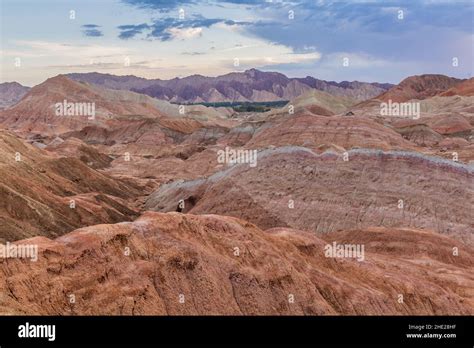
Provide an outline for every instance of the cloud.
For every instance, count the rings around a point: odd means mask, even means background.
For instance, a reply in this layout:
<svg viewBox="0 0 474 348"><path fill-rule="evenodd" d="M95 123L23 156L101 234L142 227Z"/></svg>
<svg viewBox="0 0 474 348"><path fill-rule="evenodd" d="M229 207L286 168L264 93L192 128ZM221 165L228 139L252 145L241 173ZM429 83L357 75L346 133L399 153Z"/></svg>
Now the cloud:
<svg viewBox="0 0 474 348"><path fill-rule="evenodd" d="M118 29L121 30L119 37L121 39L129 39L134 37L139 34L140 34L145 30L151 28L145 23L137 25L124 25L118 26Z"/></svg>
<svg viewBox="0 0 474 348"><path fill-rule="evenodd" d="M100 30L94 29L88 29L83 31L83 34L88 37L99 37L103 36L103 34Z"/></svg>
<svg viewBox="0 0 474 348"><path fill-rule="evenodd" d="M199 52L195 51L191 52L186 51L181 53L182 55L197 56L207 54L204 52Z"/></svg>
<svg viewBox="0 0 474 348"><path fill-rule="evenodd" d="M237 44L232 47L226 48L219 51L223 52L230 51L234 51L246 49L251 48L257 47L260 45L256 44L248 45Z"/></svg>
<svg viewBox="0 0 474 348"><path fill-rule="evenodd" d="M101 30L97 28L100 28L100 26L95 24L86 24L81 26L83 29L82 31L85 36L90 37L99 37L103 36L103 34Z"/></svg>
<svg viewBox="0 0 474 348"><path fill-rule="evenodd" d="M15 40L11 42L19 48L14 52L19 54L20 57L24 55L36 55L44 57L54 57L75 58L81 57L85 59L89 59L104 56L114 57L118 56L122 57L130 54L129 50L125 47L113 46L108 46L96 44L73 44L58 42L35 40Z"/></svg>
<svg viewBox="0 0 474 348"><path fill-rule="evenodd" d="M385 60L366 54L362 53L338 52L325 55L321 60L319 66L326 68L335 68L339 69L344 67L360 69L361 68L369 68L388 67L392 62ZM346 63L347 66L344 66L343 63Z"/></svg>
<svg viewBox="0 0 474 348"><path fill-rule="evenodd" d="M94 28L98 28L101 26L94 24L86 24L81 26L84 28L92 29Z"/></svg>
<svg viewBox="0 0 474 348"><path fill-rule="evenodd" d="M168 12L174 9L187 4L194 4L198 2L194 0L184 0L180 1L168 0L123 0L123 4L124 3L140 8L151 9L157 10L161 12Z"/></svg>
<svg viewBox="0 0 474 348"><path fill-rule="evenodd" d="M220 22L215 25L220 29L236 33L243 32L246 25L250 25L250 23L236 22L230 20L226 20Z"/></svg>
<svg viewBox="0 0 474 348"><path fill-rule="evenodd" d="M395 66L395 62L411 66L411 71L417 71L413 68L418 65L420 73L426 71L427 62L437 67L445 67L440 70L431 70L452 74L450 59L455 56L466 62L473 60L472 43L464 46L460 42L467 42L472 35L472 20L474 9L472 2L464 1L451 2L445 1L403 1L295 1L291 4L287 3L280 4L285 9L268 7L263 10L257 7L252 9L255 18L265 18L265 25L249 25L244 28L247 34L291 47L297 52L305 51L305 47L316 47L322 54L326 69L330 69L330 63L341 51L352 56L354 65L351 69L344 69L344 74L352 74L357 67L358 71L366 70L368 77L371 68L386 65ZM281 14L290 10L294 10L294 20ZM400 70L390 75L392 80L396 73L401 78L407 75L404 71ZM339 75L338 66L333 65L332 74ZM458 68L457 74L467 70L468 66ZM403 10L403 18L399 18L399 10ZM388 76L390 72L382 72L381 76ZM304 69L317 69L317 65Z"/></svg>
<svg viewBox="0 0 474 348"><path fill-rule="evenodd" d="M199 4L199 0L177 0L179 1L171 0L122 0L123 3L131 5L139 8L146 9L150 9L157 10L161 12L169 12L180 7L188 5L194 5ZM271 6L276 7L276 6L288 3L295 3L291 2L279 0L221 0L216 3L225 3L237 5L250 6L257 6L262 7Z"/></svg>
<svg viewBox="0 0 474 348"><path fill-rule="evenodd" d="M184 29L176 28L169 28L168 31L173 39L179 39L183 40L190 39L201 36L202 34L202 28L182 28Z"/></svg>
<svg viewBox="0 0 474 348"><path fill-rule="evenodd" d="M302 64L307 63L314 62L320 59L321 55L317 52L307 53L298 53L289 52L285 53L282 53L278 55L269 56L244 56L239 59L239 68L245 68L266 67L285 64ZM230 66L232 62L227 61L223 61L224 65Z"/></svg>
<svg viewBox="0 0 474 348"><path fill-rule="evenodd" d="M46 68L53 69L62 69L60 70L68 71L72 69L77 70L88 70L86 71L95 70L118 70L127 68L128 69L156 69L156 67L151 67L152 62L145 61L133 63L129 65L125 65L124 62L98 62L92 61L88 64L75 64L55 65L51 65Z"/></svg>
<svg viewBox="0 0 474 348"><path fill-rule="evenodd" d="M217 23L224 22L226 21L223 19L210 19L198 16L193 17L195 18L184 20L180 20L176 18L165 18L157 20L150 24L144 23L137 25L122 25L117 27L121 31L118 38L125 39L130 39L142 34L146 34L145 38L157 39L161 41L167 41L175 39L187 39L201 36L203 28L208 28Z"/></svg>

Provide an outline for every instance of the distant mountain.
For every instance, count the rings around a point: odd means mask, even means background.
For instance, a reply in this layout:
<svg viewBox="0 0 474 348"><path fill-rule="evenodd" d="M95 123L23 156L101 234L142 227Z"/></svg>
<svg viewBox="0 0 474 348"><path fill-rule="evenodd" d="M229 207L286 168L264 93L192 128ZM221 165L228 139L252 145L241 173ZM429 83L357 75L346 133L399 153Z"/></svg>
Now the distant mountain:
<svg viewBox="0 0 474 348"><path fill-rule="evenodd" d="M405 79L397 85L392 87L388 91L377 97L378 100L386 101L391 100L394 102L404 102L413 99L418 99L420 100L440 94L450 89L464 81L464 80L437 74L427 74L421 75L411 76Z"/></svg>
<svg viewBox="0 0 474 348"><path fill-rule="evenodd" d="M336 96L349 97L357 101L369 99L386 91L394 85L388 84L342 81L344 82L324 81L308 76L304 78L289 78L281 73L273 72L263 72L255 69L251 69L243 72L235 72L215 77L207 77L199 75L193 75L183 78L176 78L169 80L162 80L158 79L150 80L130 75L126 76L116 76L108 74L95 73L74 73L67 75L72 79L102 86L113 89L129 90L148 95L152 97L178 103L222 102L245 101L255 102L285 100L291 100L312 89L324 91Z"/></svg>
<svg viewBox="0 0 474 348"><path fill-rule="evenodd" d="M22 85L16 82L7 82L0 84L0 109L8 108L10 106L15 104L27 93L30 88Z"/></svg>

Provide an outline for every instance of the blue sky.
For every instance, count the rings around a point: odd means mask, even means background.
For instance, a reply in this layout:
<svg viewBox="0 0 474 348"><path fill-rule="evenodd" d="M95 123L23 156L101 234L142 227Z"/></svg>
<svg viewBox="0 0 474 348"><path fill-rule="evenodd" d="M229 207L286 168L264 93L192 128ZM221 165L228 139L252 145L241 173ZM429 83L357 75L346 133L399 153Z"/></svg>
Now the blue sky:
<svg viewBox="0 0 474 348"><path fill-rule="evenodd" d="M250 68L281 72L289 76L311 76L327 80L372 81L397 83L407 76L428 73L436 73L465 78L473 75L474 6L472 1L359 1L237 0L213 1L184 0L180 1L138 0L2 0L1 51L1 82L13 80L32 86L60 73L97 71L105 73L167 79L195 74L214 76Z"/></svg>

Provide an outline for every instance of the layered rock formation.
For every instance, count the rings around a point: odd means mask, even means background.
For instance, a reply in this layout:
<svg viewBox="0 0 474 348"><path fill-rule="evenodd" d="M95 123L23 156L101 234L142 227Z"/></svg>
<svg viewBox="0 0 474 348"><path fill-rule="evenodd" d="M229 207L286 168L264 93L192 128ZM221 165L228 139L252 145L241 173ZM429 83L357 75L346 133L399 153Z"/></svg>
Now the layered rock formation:
<svg viewBox="0 0 474 348"><path fill-rule="evenodd" d="M413 99L423 99L437 95L461 83L463 80L450 77L444 75L430 74L425 74L427 75L412 76L405 79L397 85L391 88L379 96L375 98L386 102L390 100L393 102L404 102Z"/></svg>
<svg viewBox="0 0 474 348"><path fill-rule="evenodd" d="M311 314L473 314L473 290L474 170L474 100L469 91L472 79L463 81L438 75L411 77L381 97L353 105L374 87L383 91L390 87L384 84L332 83L309 78L288 80L284 75L251 70L215 78L197 76L169 81L173 95L162 86L157 96L170 99L180 95L186 100L220 100L231 95L238 99L284 98L292 99L285 107L259 113L243 112L193 105L181 106L122 89L149 89L154 94L157 81L97 74L73 75L93 79L86 84L61 75L31 89L18 104L0 112L0 124L11 131L0 131L0 242L39 245L38 261L0 257L0 314L245 314ZM421 104L419 119L381 115L381 102L387 98ZM96 118L56 116L54 102L95 102ZM364 246L363 261L348 257L325 257L325 247L331 243ZM232 166L219 159L220 150L258 151L254 166L246 162Z"/></svg>
<svg viewBox="0 0 474 348"><path fill-rule="evenodd" d="M185 212L197 214L214 214L235 216L251 222L264 229L275 227L290 227L318 233L325 233L354 228L366 228L370 226L423 228L452 236L474 246L472 231L474 219L474 171L472 167L434 157L428 157L412 152L385 152L373 150L354 150L347 152L346 162L343 154L328 153L317 155L308 149L295 147L283 147L258 153L258 165L253 168L246 164L235 165L219 172L206 179L190 181L179 181L163 185L146 201L146 208L161 211L174 211L179 200L192 198L193 204L186 206Z"/></svg>
<svg viewBox="0 0 474 348"><path fill-rule="evenodd" d="M273 229L265 232L253 225L238 219L213 215L194 216L176 213L164 214L148 212L134 222L86 227L53 240L38 236L20 243L38 245L40 252L36 262L26 259L0 260L0 314L33 314L64 315L86 314L133 315L223 315L263 315L406 314L411 315L474 314L473 249L434 233L408 229L392 229L374 228L343 232L321 238L312 233L283 228ZM327 257L325 249L334 242L364 245L364 259ZM458 256L453 256L453 248L458 248Z"/></svg>
<svg viewBox="0 0 474 348"><path fill-rule="evenodd" d="M60 157L30 145L6 131L0 131L0 191L1 195L0 206L0 241L11 241L39 235L52 237L60 235L79 227L102 223L110 223L132 219L138 215L133 205L133 197L141 195L136 184L114 179L90 168L79 159L71 157Z"/></svg>
<svg viewBox="0 0 474 348"><path fill-rule="evenodd" d="M474 99L472 92L474 79L461 80L441 75L421 75L407 78L400 83L381 95L348 108L351 115L372 119L395 131L414 144L421 147L417 151L450 159L455 158L465 163L473 163L474 159L474 130ZM404 105L415 108L419 112L408 115L387 114L382 112L382 107L387 106L389 102L400 108ZM455 139L456 147L446 145L445 139L450 144L450 139Z"/></svg>
<svg viewBox="0 0 474 348"><path fill-rule="evenodd" d="M443 96L451 96L455 95L464 96L474 96L474 78L470 78L470 79L464 81L445 91L438 95Z"/></svg>
<svg viewBox="0 0 474 348"><path fill-rule="evenodd" d="M274 121L268 122L258 129L250 140L244 145L249 148L265 148L269 146L282 146L291 145L302 146L316 150L322 145L335 145L346 149L350 149L354 147L377 148L386 150L391 149L413 149L416 147L404 139L394 131L377 123L367 118L353 117L352 116L344 117L335 116L329 117L316 116L305 113L293 116L287 116Z"/></svg>
<svg viewBox="0 0 474 348"><path fill-rule="evenodd" d="M140 94L127 91L111 90L72 80L63 75L60 75L49 79L29 91L20 102L11 108L0 112L0 124L6 128L13 129L26 135L34 133L52 136L62 135L69 132L79 132L84 129L90 128L98 132L113 132L122 133L120 129L134 123L138 127L146 127L151 123L158 123L164 127L180 131L188 128L197 129L203 124L217 125L221 123L230 124L225 118L225 112L220 112L200 106L187 106L181 110L178 106ZM66 103L88 104L93 107L94 115L90 115L86 112L82 115L58 115L56 105ZM81 111L91 111L87 108Z"/></svg>

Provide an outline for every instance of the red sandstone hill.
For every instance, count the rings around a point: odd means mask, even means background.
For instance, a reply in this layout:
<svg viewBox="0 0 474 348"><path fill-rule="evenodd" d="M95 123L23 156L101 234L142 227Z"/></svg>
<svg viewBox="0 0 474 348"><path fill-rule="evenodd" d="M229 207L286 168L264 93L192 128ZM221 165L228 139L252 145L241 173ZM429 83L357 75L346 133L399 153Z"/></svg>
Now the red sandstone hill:
<svg viewBox="0 0 474 348"><path fill-rule="evenodd" d="M118 91L110 93L106 90L72 80L63 75L60 75L49 79L31 89L18 104L9 109L0 112L0 123L5 127L11 128L30 133L42 133L43 135L51 133L59 134L67 131L80 129L87 125L104 125L109 118L115 115L133 115L140 114L158 117L162 114L152 104L149 97L129 92L125 93ZM63 116L56 116L55 104L65 101L75 103L95 103L95 111L96 115L94 120L89 119L87 115Z"/></svg>
<svg viewBox="0 0 474 348"><path fill-rule="evenodd" d="M399 151L351 150L345 162L342 153L325 153L320 156L305 148L296 147L283 147L257 153L257 166L251 167L245 163L225 168L210 177L197 180L171 182L162 186L148 198L145 207L150 210L166 212L175 210L180 199L186 200L184 212L196 214L214 214L234 216L251 222L264 229L275 227L289 227L317 233L323 233L374 226L393 228L405 227L426 229L453 236L474 246L473 230L474 226L474 172L472 167L454 162L412 152ZM399 200L403 200L403 206L399 207Z"/></svg>
<svg viewBox="0 0 474 348"><path fill-rule="evenodd" d="M113 158L100 152L94 147L85 143L77 138L73 137L64 140L58 137L48 144L44 149L50 152L63 156L63 157L78 158L84 163L90 167L96 169L101 169L109 166L113 159Z"/></svg>
<svg viewBox="0 0 474 348"><path fill-rule="evenodd" d="M0 259L0 314L85 315L216 315L220 314L247 315L381 315L454 315L474 313L473 249L435 233L410 229L370 228L324 235L324 240L314 234L285 228L273 229L265 232L251 224L239 219L212 215L197 216L174 213L165 214L148 212L134 222L92 226L80 229L53 240L38 236L18 243L37 244L40 250L37 263L26 259ZM334 242L364 245L364 260L360 262L353 258L333 258L325 256L325 246ZM453 248L458 248L458 256L453 256Z"/></svg>
<svg viewBox="0 0 474 348"><path fill-rule="evenodd" d="M201 128L210 127L230 127L236 122L227 119L226 110L218 110L199 105L191 106L183 106L182 114L179 106L141 94L122 90L111 90L82 82L72 80L63 75L48 79L43 83L32 88L22 100L12 108L0 112L0 125L4 128L11 129L27 138L40 137L46 144L57 136L65 139L69 137L76 137L90 144L102 144L111 145L117 143L131 143L145 145L158 145L174 143L178 139ZM56 115L55 104L65 102L72 103L93 103L95 108L95 119L85 115L63 116Z"/></svg>
<svg viewBox="0 0 474 348"><path fill-rule="evenodd" d="M382 115L381 100L375 99L358 104L349 109L355 119L366 118L385 126L382 127L398 133L406 140L419 148L415 150L447 158L452 158L454 149L452 146L445 146L445 140L454 139L459 161L469 163L474 161L474 97L470 91L474 80L470 79L462 82L450 89L439 94L419 101L419 113L417 118L412 115Z"/></svg>
<svg viewBox="0 0 474 348"><path fill-rule="evenodd" d="M444 75L430 74L423 75L411 76L405 79L397 85L391 88L387 91L372 99L374 99L386 102L392 99L392 102L404 102L413 99L423 99L437 95L455 86L463 81L459 79L450 77Z"/></svg>
<svg viewBox="0 0 474 348"><path fill-rule="evenodd" d="M365 117L337 116L317 116L306 113L301 113L297 115L287 115L278 119L268 121L255 131L255 135L244 145L248 148L265 148L269 146L283 146L290 145L303 146L317 151L319 147L336 146L346 149L357 147L382 149L386 150L393 149L415 149L415 145L407 141L393 130ZM228 136L231 137L232 133Z"/></svg>
<svg viewBox="0 0 474 348"><path fill-rule="evenodd" d="M133 184L112 178L94 170L77 158L60 157L30 145L6 131L0 131L0 241L10 241L28 237L41 235L48 236L57 236L83 226L101 223L110 223L132 219L138 214L128 200L140 194L138 188ZM71 200L75 200L75 209L70 208ZM20 156L20 161L16 161L16 155Z"/></svg>
<svg viewBox="0 0 474 348"><path fill-rule="evenodd" d="M467 80L455 85L455 86L439 94L441 96L451 96L455 95L468 96L474 96L474 78L471 78Z"/></svg>

